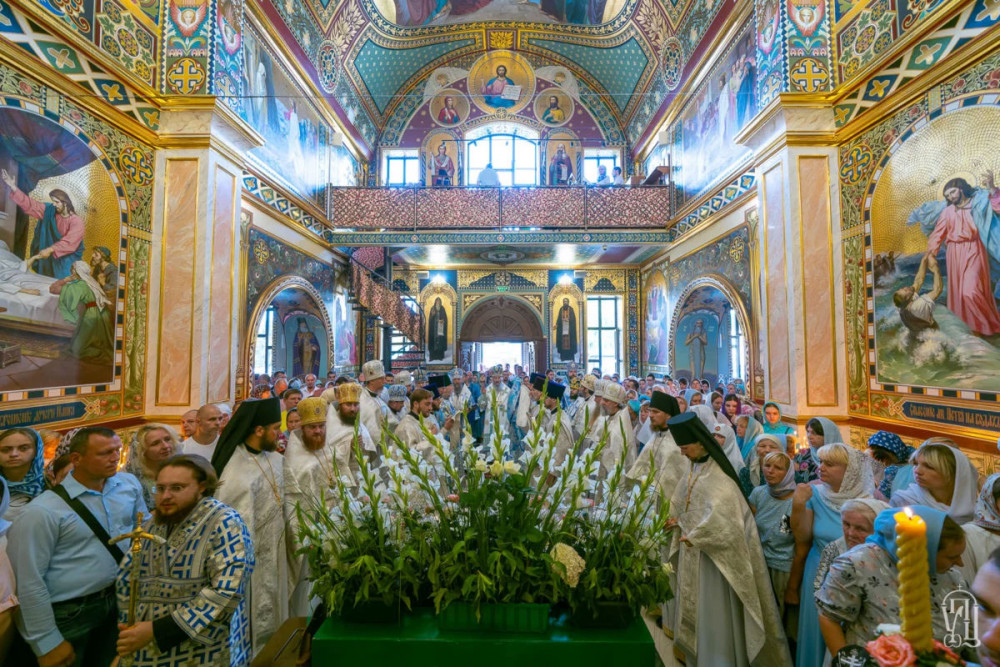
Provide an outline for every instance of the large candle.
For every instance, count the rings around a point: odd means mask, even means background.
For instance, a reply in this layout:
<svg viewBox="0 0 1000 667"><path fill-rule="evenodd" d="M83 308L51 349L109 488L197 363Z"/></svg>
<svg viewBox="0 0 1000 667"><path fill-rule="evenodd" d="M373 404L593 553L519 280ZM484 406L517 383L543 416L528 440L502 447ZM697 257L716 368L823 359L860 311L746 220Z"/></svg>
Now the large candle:
<svg viewBox="0 0 1000 667"><path fill-rule="evenodd" d="M898 561L898 589L902 631L903 635L916 652L930 651L933 647L929 570L926 542L926 525L922 518L916 515L908 507L894 515L896 523L896 541Z"/></svg>

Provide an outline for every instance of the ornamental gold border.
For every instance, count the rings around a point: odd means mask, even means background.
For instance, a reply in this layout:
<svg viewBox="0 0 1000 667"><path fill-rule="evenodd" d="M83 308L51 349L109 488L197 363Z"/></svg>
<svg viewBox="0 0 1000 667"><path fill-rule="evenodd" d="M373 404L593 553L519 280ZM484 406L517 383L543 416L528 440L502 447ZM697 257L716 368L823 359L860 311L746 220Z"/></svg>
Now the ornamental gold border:
<svg viewBox="0 0 1000 667"><path fill-rule="evenodd" d="M848 79L839 83L843 90L850 91L864 83L873 75L902 55L916 42L926 37L952 18L968 5L968 0L948 0L934 10L932 19L922 21L913 29L900 35L892 42L889 50L875 59ZM835 66L839 66L839 46L837 38L841 30L836 29L845 27L847 23L868 8L868 2L857 2L835 25L831 24L831 51L836 57ZM897 10L902 9L897 5Z"/></svg>
<svg viewBox="0 0 1000 667"><path fill-rule="evenodd" d="M838 145L846 144L901 110L925 97L944 81L971 67L1000 50L1000 31L994 26L954 51L927 70L908 81L884 101L879 102L837 130L834 135ZM838 94L831 106L838 104L880 72L881 66ZM910 41L915 42L939 28L943 22L939 21L930 24ZM950 15L945 19L954 17Z"/></svg>
<svg viewBox="0 0 1000 667"><path fill-rule="evenodd" d="M139 91L141 95L149 100L157 100L161 97L158 91L134 75L118 61L99 49L95 44L83 38L80 33L70 28L63 22L39 6L39 2L25 2L21 0L13 0L9 3L15 6L31 20L40 26L52 36L63 41L69 46L78 50L108 72L123 78L132 90ZM156 68L160 65L160 56L162 49L162 27L146 26L157 35ZM126 0L125 1L126 9L136 9L131 15L143 13ZM22 59L25 52L20 51ZM45 63L44 68L50 67Z"/></svg>
<svg viewBox="0 0 1000 667"><path fill-rule="evenodd" d="M159 135L132 117L114 109L90 90L75 82L60 75L45 63L30 55L7 40L0 39L0 64L8 67L26 78L33 80L62 96L72 99L74 104L100 120L149 147L158 147Z"/></svg>

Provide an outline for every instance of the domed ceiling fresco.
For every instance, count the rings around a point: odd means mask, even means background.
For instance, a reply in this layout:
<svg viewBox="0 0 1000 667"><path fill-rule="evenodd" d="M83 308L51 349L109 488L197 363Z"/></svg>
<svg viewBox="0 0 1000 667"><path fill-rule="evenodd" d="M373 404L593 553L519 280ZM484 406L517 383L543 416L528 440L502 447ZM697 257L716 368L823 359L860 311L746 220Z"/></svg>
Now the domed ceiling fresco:
<svg viewBox="0 0 1000 667"><path fill-rule="evenodd" d="M679 88L686 63L703 48L703 40L720 32L737 3L730 0L364 0L259 0L256 20L272 25L279 38L286 38L289 50L318 84L339 116L350 124L358 144L370 154L377 145L397 145L408 124L439 90L456 90L467 98L483 91L470 88L470 73L487 52L499 50L516 52L530 70L530 79L542 82L531 94L543 95L546 106L554 95L565 103L584 107L607 144L635 146L655 120L671 92ZM534 120L536 105L531 97L520 113ZM460 110L475 99L462 99L455 106ZM502 118L508 109L493 109Z"/></svg>

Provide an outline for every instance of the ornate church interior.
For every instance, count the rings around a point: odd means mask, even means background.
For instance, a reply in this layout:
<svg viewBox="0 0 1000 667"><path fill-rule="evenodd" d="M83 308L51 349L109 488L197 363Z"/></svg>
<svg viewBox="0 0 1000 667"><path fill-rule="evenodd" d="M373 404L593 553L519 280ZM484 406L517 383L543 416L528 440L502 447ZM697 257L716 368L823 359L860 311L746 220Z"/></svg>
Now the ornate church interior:
<svg viewBox="0 0 1000 667"><path fill-rule="evenodd" d="M0 472L16 515L0 515L0 609L0 664L103 665L116 655L136 666L199 664L338 664L353 657L375 664L568 663L647 665L764 665L883 664L882 635L841 613L832 585L811 584L826 544L847 539L848 503L866 498L869 543L890 505L917 509L890 529L893 613L909 649L924 651L894 545L915 520L944 554L950 521L979 526L985 538L966 531L965 595L984 569L1000 592L1000 556L972 544L1000 546L1000 7L996 0L3 0L0 13ZM548 538L548 509L496 511L523 534L525 562L489 574L532 584L517 592L483 594L484 568L451 590L440 558L398 570L402 555L367 576L400 581L396 591L356 589L323 546L358 499L392 495L392 471L412 465L411 483L427 470L392 448L421 452L430 462L427 514L455 521L483 479L525 479L547 442L559 464L534 471L537 493L568 493L576 468L587 508L613 502L616 466L600 458L620 445L623 473L645 497L663 551L644 553L658 575L600 584L594 565L571 587L566 574L601 550ZM117 442L116 468L134 474L145 497L115 520L97 516L106 537L123 534L122 561L98 583L73 581L34 600L26 565L60 544L26 544L44 500L93 540L59 479L75 479L84 500L111 496L103 481L84 484L91 440ZM143 577L165 576L142 550L178 549L166 500L184 486L164 472L192 476L206 519L247 571L227 569L228 593L191 598L205 620L187 622L167 602L142 602ZM727 493L704 500L706 508L751 507L743 522L761 541L735 564L716 559L690 530L698 457L682 458L684 428L710 435L704 452ZM106 655L80 642L60 614L64 602L117 602L118 644ZM532 603L551 594L548 635L490 634L480 603ZM572 614L616 585L634 608L617 631L560 621L556 609ZM741 625L720 648L690 624L720 609L704 601L718 583L738 602ZM1000 665L999 604L977 622L977 643L946 644L973 664ZM405 609L389 630L339 615L369 595ZM293 445L315 457L307 429L323 422L332 459L310 458L318 482L297 482ZM774 435L788 478L780 504L758 441ZM849 494L823 470L839 465L871 472L870 493ZM943 575L930 551L934 638L944 642ZM265 423L272 401L280 414L279 454L250 446ZM286 518L277 534L260 524L272 491ZM473 605L470 635L443 624L461 604ZM159 468L170 454L203 454L218 494L197 462ZM177 446L147 460L152 434L167 433ZM300 511L326 493L328 514L296 515L295 487ZM948 491L929 491L927 466L951 479ZM433 601L412 613L408 585ZM826 582L860 541L843 543ZM28 458L18 459L7 435L26 441ZM133 530L140 504L153 533ZM866 650L869 663L848 661L851 647ZM288 579L272 592L258 578ZM185 595L201 571L169 595ZM417 410L429 390L434 411Z"/></svg>

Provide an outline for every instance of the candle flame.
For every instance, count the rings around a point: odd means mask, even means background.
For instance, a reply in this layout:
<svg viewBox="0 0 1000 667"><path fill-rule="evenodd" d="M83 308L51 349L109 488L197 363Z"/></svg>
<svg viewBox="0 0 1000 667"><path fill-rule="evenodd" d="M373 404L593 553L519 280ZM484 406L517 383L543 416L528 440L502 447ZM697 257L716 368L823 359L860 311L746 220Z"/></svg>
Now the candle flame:
<svg viewBox="0 0 1000 667"><path fill-rule="evenodd" d="M903 510L907 517L911 519L915 516L913 512L910 507L904 507Z"/></svg>

